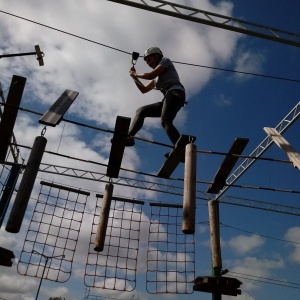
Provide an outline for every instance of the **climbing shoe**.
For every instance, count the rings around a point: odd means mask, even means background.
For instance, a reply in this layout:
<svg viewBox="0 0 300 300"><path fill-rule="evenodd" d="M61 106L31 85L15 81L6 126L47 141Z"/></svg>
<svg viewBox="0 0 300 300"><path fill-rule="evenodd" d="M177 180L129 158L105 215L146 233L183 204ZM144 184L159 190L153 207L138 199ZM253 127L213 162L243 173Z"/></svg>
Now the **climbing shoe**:
<svg viewBox="0 0 300 300"><path fill-rule="evenodd" d="M127 137L125 142L125 146L130 147L135 145L135 143L134 138L130 137ZM111 143L113 143L113 139L111 139Z"/></svg>
<svg viewBox="0 0 300 300"><path fill-rule="evenodd" d="M135 145L135 143L134 138L133 138L129 136L129 137L126 138L125 146L130 147Z"/></svg>

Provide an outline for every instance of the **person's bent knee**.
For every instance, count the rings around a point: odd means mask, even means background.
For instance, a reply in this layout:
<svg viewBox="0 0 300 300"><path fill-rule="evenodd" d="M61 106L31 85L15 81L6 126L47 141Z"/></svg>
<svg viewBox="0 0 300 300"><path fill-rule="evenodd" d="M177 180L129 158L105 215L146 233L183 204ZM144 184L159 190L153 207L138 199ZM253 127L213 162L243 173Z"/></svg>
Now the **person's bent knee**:
<svg viewBox="0 0 300 300"><path fill-rule="evenodd" d="M137 115L142 115L145 109L143 108L145 107L141 107L137 109L136 112Z"/></svg>
<svg viewBox="0 0 300 300"><path fill-rule="evenodd" d="M161 120L161 124L163 128L167 128L170 124L171 125L173 124L167 120L162 118Z"/></svg>

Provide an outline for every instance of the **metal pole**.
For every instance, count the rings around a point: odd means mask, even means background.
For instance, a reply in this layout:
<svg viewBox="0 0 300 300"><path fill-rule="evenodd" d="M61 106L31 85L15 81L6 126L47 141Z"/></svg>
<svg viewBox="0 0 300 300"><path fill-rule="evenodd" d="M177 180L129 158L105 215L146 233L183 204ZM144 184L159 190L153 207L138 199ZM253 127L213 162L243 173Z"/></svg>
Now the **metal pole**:
<svg viewBox="0 0 300 300"><path fill-rule="evenodd" d="M37 291L35 300L39 299L38 298L39 293L40 289L43 279L46 267L49 259L61 257L63 258L66 256L64 255L60 255L49 257L51 256L47 256L43 254L42 254L35 250L33 250L32 253L35 253L40 255L45 258L45 263L42 274L40 281L39 286Z"/></svg>
<svg viewBox="0 0 300 300"><path fill-rule="evenodd" d="M39 299L38 298L39 293L40 289L43 279L44 274L49 258L50 257L45 257L47 256L42 255L45 259L45 263L42 275L40 281L36 296L35 300Z"/></svg>
<svg viewBox="0 0 300 300"><path fill-rule="evenodd" d="M36 52L28 52L26 53L22 53L10 54L6 54L0 55L0 58L13 57L20 56L35 55L36 55Z"/></svg>
<svg viewBox="0 0 300 300"><path fill-rule="evenodd" d="M39 45L35 45L35 52L20 53L10 54L6 54L0 55L0 60L1 58L12 57L21 56L36 55L36 57L38 61L40 66L43 66L44 64L43 58L45 53L41 52Z"/></svg>

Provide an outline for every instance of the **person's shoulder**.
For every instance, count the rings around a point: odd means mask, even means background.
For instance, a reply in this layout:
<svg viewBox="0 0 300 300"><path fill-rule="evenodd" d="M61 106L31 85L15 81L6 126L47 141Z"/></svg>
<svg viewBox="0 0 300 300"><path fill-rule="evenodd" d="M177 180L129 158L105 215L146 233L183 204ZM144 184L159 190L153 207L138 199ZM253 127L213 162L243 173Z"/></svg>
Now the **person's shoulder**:
<svg viewBox="0 0 300 300"><path fill-rule="evenodd" d="M170 62L172 61L167 57L162 57L161 61Z"/></svg>
<svg viewBox="0 0 300 300"><path fill-rule="evenodd" d="M166 66L168 66L173 63L171 61L170 59L166 57L162 57L162 58L159 63L159 65Z"/></svg>

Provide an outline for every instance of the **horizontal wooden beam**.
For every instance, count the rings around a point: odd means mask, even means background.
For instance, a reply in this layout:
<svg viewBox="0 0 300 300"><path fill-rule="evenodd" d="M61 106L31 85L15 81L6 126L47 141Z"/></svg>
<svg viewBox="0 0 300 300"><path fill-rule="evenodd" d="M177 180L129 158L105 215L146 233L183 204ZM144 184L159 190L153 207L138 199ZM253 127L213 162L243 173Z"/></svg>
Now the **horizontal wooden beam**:
<svg viewBox="0 0 300 300"><path fill-rule="evenodd" d="M59 124L62 119L64 115L75 100L80 92L78 92L70 90L65 90L65 91L56 101L42 117L40 118L39 123L50 126L54 127Z"/></svg>
<svg viewBox="0 0 300 300"><path fill-rule="evenodd" d="M235 155L240 155L243 151L247 144L249 140L250 139L244 138L236 138L225 158L222 163L213 180L207 191L209 193L215 194L219 192L224 186L226 182L226 180L232 169L236 163L239 157Z"/></svg>
<svg viewBox="0 0 300 300"><path fill-rule="evenodd" d="M181 135L175 146L175 147L170 153L167 159L159 171L157 176L161 178L169 178L180 162L184 162L185 154L185 148L188 143L194 142L196 138L192 136L186 135Z"/></svg>

